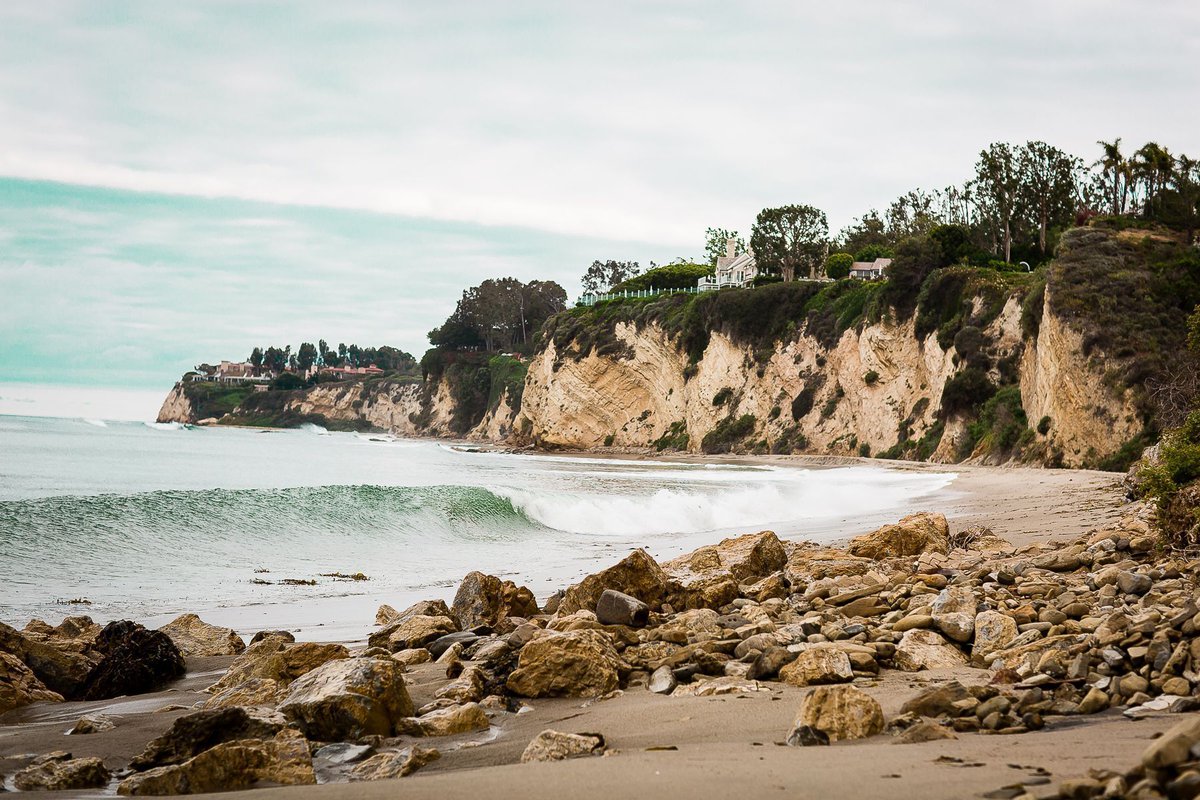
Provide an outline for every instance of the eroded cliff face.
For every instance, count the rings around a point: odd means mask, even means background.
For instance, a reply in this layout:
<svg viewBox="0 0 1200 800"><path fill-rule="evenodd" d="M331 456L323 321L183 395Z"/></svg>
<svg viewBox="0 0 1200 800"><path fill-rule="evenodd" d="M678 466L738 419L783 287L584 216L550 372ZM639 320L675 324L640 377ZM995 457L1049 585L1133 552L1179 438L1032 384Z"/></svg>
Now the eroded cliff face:
<svg viewBox="0 0 1200 800"><path fill-rule="evenodd" d="M846 330L831 344L802 331L764 351L714 331L694 364L678 341L657 324L616 323L616 344L576 358L560 354L552 338L529 362L523 392L503 393L486 408L467 409L446 377L426 386L383 381L326 384L290 394L282 410L286 414L385 430L402 436L433 436L555 448L593 449L606 447L712 451L704 437L718 437L737 419L750 421L725 450L873 456L908 442L899 454L942 462L1003 460L1007 455L980 446L973 416L943 412L943 390L972 357L940 342L936 332L920 337L913 317L898 323L886 319ZM1047 417L1046 431L1032 434L1035 457L1066 466L1087 466L1116 451L1142 429L1130 394L1105 382L1103 357L1083 354L1082 336L1053 314L1048 295L1036 337L1023 336L1020 298L1013 295L977 334L985 350L988 380L1017 389L1031 430ZM179 384L164 402L159 421L196 422L195 410Z"/></svg>
<svg viewBox="0 0 1200 800"><path fill-rule="evenodd" d="M156 421L160 423L174 422L179 423L194 423L199 421L196 417L196 412L191 402L184 393L182 382L178 382L168 394L159 410Z"/></svg>
<svg viewBox="0 0 1200 800"><path fill-rule="evenodd" d="M884 322L846 331L831 349L806 334L777 345L765 362L756 361L754 351L714 333L691 378L687 376L687 357L661 328L653 324L638 331L630 324L619 324L615 333L629 349L622 359L591 354L577 361L559 357L552 343L532 360L526 381L522 410L512 426L542 445L584 448L605 446L641 447L686 428L689 451L699 450L705 436L725 420L751 414L759 423L751 439L769 448L783 436L804 444L799 448L808 452L846 454L876 453L896 445L903 426L915 440L936 424L946 380L957 370L955 349L942 350L935 334L919 339L911 319L899 324ZM1004 359L1021 351L1020 305L1013 299L984 333ZM949 460L953 448L940 455Z"/></svg>
<svg viewBox="0 0 1200 800"><path fill-rule="evenodd" d="M1049 419L1049 438L1063 453L1064 464L1074 466L1089 463L1116 450L1122 443L1136 436L1143 426L1129 391L1117 391L1104 381L1102 356L1084 356L1083 336L1051 312L1051 297L1047 291L1042 319L1036 340L1025 352L1021 362L1020 381L1023 404L1031 424L1036 426L1044 417Z"/></svg>

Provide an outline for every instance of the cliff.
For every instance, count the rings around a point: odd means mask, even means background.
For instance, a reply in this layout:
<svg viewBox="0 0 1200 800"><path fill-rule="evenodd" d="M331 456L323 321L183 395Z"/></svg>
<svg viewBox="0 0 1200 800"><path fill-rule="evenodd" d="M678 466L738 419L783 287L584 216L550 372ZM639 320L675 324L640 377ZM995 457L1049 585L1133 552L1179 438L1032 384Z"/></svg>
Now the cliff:
<svg viewBox="0 0 1200 800"><path fill-rule="evenodd" d="M1171 351L1182 347L1180 272L1164 284L1163 271L1180 253L1164 241L1158 251L1119 232L1079 228L1064 235L1059 257L1045 274L1004 273L968 267L945 266L885 282L787 283L751 289L614 302L566 311L546 322L536 353L525 363L506 357L432 351L426 356L424 385L376 381L323 385L293 392L265 392L249 396L221 421L267 424L264 409L275 408L276 423L309 420L335 427L370 427L407 435L450 436L548 448L650 448L696 452L807 453L997 463L1013 460L1064 466L1123 467L1155 435L1156 411L1148 386L1171 371ZM207 406L175 389L163 407L162 419L194 420Z"/></svg>

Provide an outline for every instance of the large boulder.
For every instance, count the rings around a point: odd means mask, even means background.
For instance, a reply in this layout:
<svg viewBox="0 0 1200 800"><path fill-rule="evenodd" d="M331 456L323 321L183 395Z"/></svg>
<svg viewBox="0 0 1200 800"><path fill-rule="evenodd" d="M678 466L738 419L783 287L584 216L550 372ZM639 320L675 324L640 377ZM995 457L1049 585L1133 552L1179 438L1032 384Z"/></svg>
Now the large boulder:
<svg viewBox="0 0 1200 800"><path fill-rule="evenodd" d="M966 666L968 662L967 656L935 631L923 629L913 629L904 632L897 646L894 658L895 665L901 670L910 671Z"/></svg>
<svg viewBox="0 0 1200 800"><path fill-rule="evenodd" d="M779 679L784 682L796 686L844 683L853 680L853 668L848 654L842 650L830 645L819 645L804 649L792 661L781 668L778 673Z"/></svg>
<svg viewBox="0 0 1200 800"><path fill-rule="evenodd" d="M381 606L377 612L376 619L377 623L383 626L380 630L373 632L368 638L368 644L372 647L386 647L389 639L396 628L407 620L415 616L448 617L453 617L452 613L444 601L438 600L417 602L400 613L389 606Z"/></svg>
<svg viewBox="0 0 1200 800"><path fill-rule="evenodd" d="M250 678L244 682L218 692L204 702L204 708L211 709L233 707L273 707L284 688L278 680L267 678Z"/></svg>
<svg viewBox="0 0 1200 800"><path fill-rule="evenodd" d="M269 740L251 739L223 742L180 764L174 764L136 773L122 781L117 790L120 795L168 795L210 793L248 789L259 783L285 785L315 784L309 744L296 730L284 729Z"/></svg>
<svg viewBox="0 0 1200 800"><path fill-rule="evenodd" d="M83 758L72 758L71 754L60 751L36 758L25 768L13 775L13 784L21 791L53 791L95 789L104 787L110 779L110 774L100 758L93 757Z"/></svg>
<svg viewBox="0 0 1200 800"><path fill-rule="evenodd" d="M482 626L497 627L508 617L530 617L541 613L533 594L528 588L475 570L464 577L457 591L450 610L462 629L468 630Z"/></svg>
<svg viewBox="0 0 1200 800"><path fill-rule="evenodd" d="M0 653L0 714L31 703L41 701L60 702L64 699L61 694L49 690L24 663L15 656L5 653Z"/></svg>
<svg viewBox="0 0 1200 800"><path fill-rule="evenodd" d="M595 611L598 622L604 625L622 625L630 627L644 627L649 621L649 609L647 605L636 598L614 590L606 589L601 595L597 603Z"/></svg>
<svg viewBox="0 0 1200 800"><path fill-rule="evenodd" d="M974 634L977 603L974 593L970 588L962 586L948 586L939 593L931 606L931 613L934 624L946 637L958 642L970 642Z"/></svg>
<svg viewBox="0 0 1200 800"><path fill-rule="evenodd" d="M881 705L866 692L849 685L818 687L807 694L803 699L788 738L788 744L811 744L865 738L881 733L885 725Z"/></svg>
<svg viewBox="0 0 1200 800"><path fill-rule="evenodd" d="M275 681L281 688L314 669L332 660L349 658L349 652L344 645L313 643L294 644L281 636L270 635L252 644L234 660L222 678L207 690L212 693L217 694L242 685L254 679L265 679Z"/></svg>
<svg viewBox="0 0 1200 800"><path fill-rule="evenodd" d="M31 639L49 644L60 650L66 650L86 655L102 628L86 615L66 616L58 626L51 626L39 620L31 620L21 632Z"/></svg>
<svg viewBox="0 0 1200 800"><path fill-rule="evenodd" d="M413 705L403 679L404 666L389 658L356 658L330 661L292 682L278 710L295 722L309 738L325 741L349 740L369 735L389 736L395 733L398 720L413 715Z"/></svg>
<svg viewBox="0 0 1200 800"><path fill-rule="evenodd" d="M583 756L602 754L606 746L604 737L596 733L586 733L578 734L561 732L553 730L545 730L532 740L523 752L520 759L522 763L556 761Z"/></svg>
<svg viewBox="0 0 1200 800"><path fill-rule="evenodd" d="M970 690L958 681L954 680L925 690L905 702L901 708L901 714L913 714L925 717L958 716L959 710L958 705L972 698Z"/></svg>
<svg viewBox="0 0 1200 800"><path fill-rule="evenodd" d="M183 655L200 657L209 656L238 655L246 649L245 643L232 629L219 627L203 622L197 615L188 613L181 616L159 629L173 641Z"/></svg>
<svg viewBox="0 0 1200 800"><path fill-rule="evenodd" d="M368 781L394 779L407 776L441 757L440 752L434 748L428 748L415 746L401 751L379 753L358 764L349 775L351 781Z"/></svg>
<svg viewBox="0 0 1200 800"><path fill-rule="evenodd" d="M507 687L516 694L529 697L562 696L587 697L599 696L617 689L619 682L619 670L622 664L609 636L600 631L579 630L566 633L542 635L527 644L521 650L517 668L508 676Z"/></svg>
<svg viewBox="0 0 1200 800"><path fill-rule="evenodd" d="M558 615L567 615L583 609L593 610L604 590L611 589L630 595L646 603L653 609L658 607L667 596L669 583L667 574L657 562L643 550L634 550L624 559L606 570L586 577L578 584L569 588L559 603L557 611Z"/></svg>
<svg viewBox="0 0 1200 800"><path fill-rule="evenodd" d="M416 720L416 724L422 736L433 737L448 736L468 732L487 729L490 723L483 709L478 703L469 702L464 704L451 706L426 713Z"/></svg>
<svg viewBox="0 0 1200 800"><path fill-rule="evenodd" d="M22 661L48 689L68 698L76 697L85 683L93 665L91 661L80 653L56 647L28 636L6 624L0 623L0 652L7 653Z"/></svg>
<svg viewBox="0 0 1200 800"><path fill-rule="evenodd" d="M786 549L775 533L770 530L726 539L715 545L707 546L664 564L664 569L669 573L686 571L699 575L723 569L738 583L753 583L785 568L788 558Z"/></svg>
<svg viewBox="0 0 1200 800"><path fill-rule="evenodd" d="M392 652L409 649L421 648L446 635L458 631L458 626L451 617L417 615L408 618L393 626L389 626L390 633L385 643L381 646Z"/></svg>
<svg viewBox="0 0 1200 800"><path fill-rule="evenodd" d="M978 614L974 621L974 639L971 654L972 659L979 664L987 663L988 656L1006 647L1019 633L1016 621L1011 616L989 609Z"/></svg>
<svg viewBox="0 0 1200 800"><path fill-rule="evenodd" d="M919 555L926 552L947 553L949 548L949 525L944 515L930 512L922 512L905 517L896 524L886 525L871 533L857 537L851 541L848 550L851 555L879 560L891 557Z"/></svg>
<svg viewBox="0 0 1200 800"><path fill-rule="evenodd" d="M186 670L182 655L170 638L162 632L149 630L139 624L127 620L108 623L96 638L93 650L101 655L101 660L89 673L80 693L81 698L88 700L102 700L124 695L134 695L155 691L184 675Z"/></svg>
<svg viewBox="0 0 1200 800"><path fill-rule="evenodd" d="M271 738L288 726L287 719L280 713L266 709L230 707L226 708L201 710L178 718L165 733L148 743L141 753L132 759L130 766L136 770L181 764L221 743L238 740Z"/></svg>

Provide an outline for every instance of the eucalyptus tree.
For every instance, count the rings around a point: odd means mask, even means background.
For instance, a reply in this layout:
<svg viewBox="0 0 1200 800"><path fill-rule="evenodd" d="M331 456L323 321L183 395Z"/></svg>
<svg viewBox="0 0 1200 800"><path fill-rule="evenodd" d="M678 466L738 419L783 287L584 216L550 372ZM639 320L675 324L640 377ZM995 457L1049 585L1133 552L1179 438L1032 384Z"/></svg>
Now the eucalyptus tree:
<svg viewBox="0 0 1200 800"><path fill-rule="evenodd" d="M595 293L606 291L617 284L634 277L641 272L639 263L635 261L626 262L611 260L604 261L595 260L581 278L581 284L584 292Z"/></svg>
<svg viewBox="0 0 1200 800"><path fill-rule="evenodd" d="M1005 262L1011 261L1011 250L1016 226L1019 222L1018 211L1022 187L1019 155L1009 143L994 143L980 153L980 158L976 165L976 174L973 185L978 200L994 225L1002 247Z"/></svg>
<svg viewBox="0 0 1200 800"><path fill-rule="evenodd" d="M726 255L729 241L734 241L734 255L740 255L746 252L746 241L735 231L719 228L708 227L706 231L705 253L707 258L707 263L711 266L715 266L718 258Z"/></svg>
<svg viewBox="0 0 1200 800"><path fill-rule="evenodd" d="M1038 233L1038 246L1041 253L1046 254L1049 228L1053 225L1066 226L1071 223L1077 206L1079 178L1083 170L1082 160L1042 141L1029 141L1018 152L1019 204L1023 213Z"/></svg>
<svg viewBox="0 0 1200 800"><path fill-rule="evenodd" d="M760 268L779 273L785 281L793 281L799 269L811 279L823 264L828 244L828 223L824 212L810 205L790 205L760 210L752 229L751 245Z"/></svg>

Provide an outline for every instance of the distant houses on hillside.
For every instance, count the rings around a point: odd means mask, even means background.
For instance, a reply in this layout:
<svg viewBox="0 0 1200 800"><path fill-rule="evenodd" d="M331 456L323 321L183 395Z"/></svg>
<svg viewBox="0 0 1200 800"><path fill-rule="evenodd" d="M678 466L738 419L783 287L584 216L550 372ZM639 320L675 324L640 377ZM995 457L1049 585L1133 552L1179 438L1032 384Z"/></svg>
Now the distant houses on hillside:
<svg viewBox="0 0 1200 800"><path fill-rule="evenodd" d="M877 258L873 261L869 262L853 262L850 269L849 277L862 280L871 280L883 277L886 269L892 262L892 258Z"/></svg>
<svg viewBox="0 0 1200 800"><path fill-rule="evenodd" d="M226 385L251 385L258 389L265 389L280 374L263 367L257 367L249 362L232 362L223 360L218 365L202 364L184 375L184 382L205 382ZM379 376L386 371L372 364L365 366L339 366L335 367L314 365L303 371L299 370L285 369L284 372L296 375L306 380L316 377L336 381L349 380Z"/></svg>

